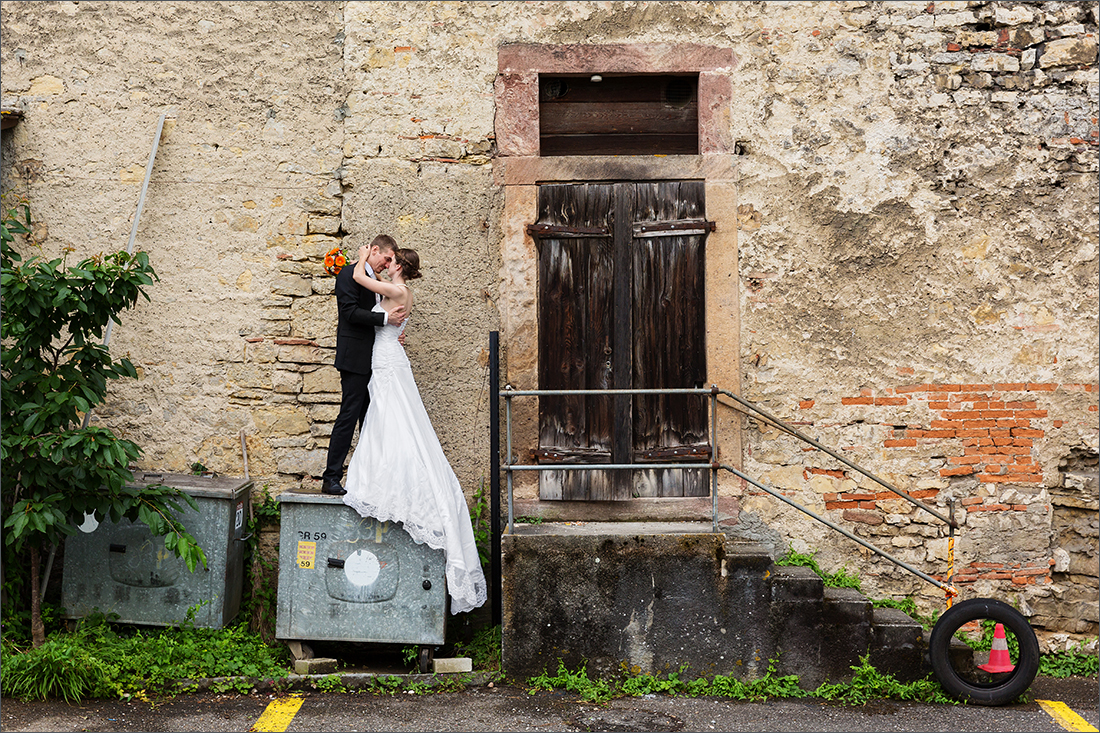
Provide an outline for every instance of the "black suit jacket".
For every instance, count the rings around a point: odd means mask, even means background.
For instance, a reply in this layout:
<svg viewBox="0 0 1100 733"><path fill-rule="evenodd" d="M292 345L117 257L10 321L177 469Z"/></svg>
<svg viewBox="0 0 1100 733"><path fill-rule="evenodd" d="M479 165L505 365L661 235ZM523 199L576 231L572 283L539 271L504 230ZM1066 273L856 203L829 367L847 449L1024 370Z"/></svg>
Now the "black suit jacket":
<svg viewBox="0 0 1100 733"><path fill-rule="evenodd" d="M335 366L338 370L365 375L370 374L375 331L375 326L384 326L386 314L372 311L376 301L374 293L355 282L353 276L354 267L350 263L343 267L336 277L335 291L338 311L338 322Z"/></svg>

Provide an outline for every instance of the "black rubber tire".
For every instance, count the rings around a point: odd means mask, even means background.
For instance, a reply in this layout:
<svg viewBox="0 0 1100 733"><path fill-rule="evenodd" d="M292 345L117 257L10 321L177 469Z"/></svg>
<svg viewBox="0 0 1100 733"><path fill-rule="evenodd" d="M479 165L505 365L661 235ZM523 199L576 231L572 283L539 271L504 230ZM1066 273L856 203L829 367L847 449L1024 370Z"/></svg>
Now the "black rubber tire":
<svg viewBox="0 0 1100 733"><path fill-rule="evenodd" d="M956 603L939 618L930 636L929 657L936 677L944 689L956 699L979 705L996 706L1011 703L1028 689L1037 674L1039 665L1039 649L1036 635L1024 616L1008 604L993 599L979 598ZM1014 670L988 684L972 682L960 676L951 663L949 653L951 640L960 627L968 621L991 619L1002 624L1016 636L1019 651Z"/></svg>
<svg viewBox="0 0 1100 733"><path fill-rule="evenodd" d="M421 646L419 650L418 661L418 669L421 674L427 674L431 672L432 665L432 661L434 658L434 648L429 646Z"/></svg>

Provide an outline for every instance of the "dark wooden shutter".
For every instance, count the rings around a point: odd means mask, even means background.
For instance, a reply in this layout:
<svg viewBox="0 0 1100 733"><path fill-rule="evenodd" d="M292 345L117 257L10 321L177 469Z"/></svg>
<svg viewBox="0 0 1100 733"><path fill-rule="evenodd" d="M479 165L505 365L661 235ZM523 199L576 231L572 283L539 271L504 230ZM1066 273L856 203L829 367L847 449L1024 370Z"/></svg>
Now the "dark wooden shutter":
<svg viewBox="0 0 1100 733"><path fill-rule="evenodd" d="M606 389L611 387L612 286L615 273L612 260L611 220L611 184L542 185L539 200L539 225L544 227L539 249L539 317L540 339L539 383L541 389ZM611 454L611 396L555 396L540 398L539 459L545 462L610 463ZM560 487L560 499L616 499L612 492L610 472L555 472L540 483Z"/></svg>
<svg viewBox="0 0 1100 733"><path fill-rule="evenodd" d="M704 302L704 248L707 226L703 223L704 183L700 181L636 183L632 230L634 335L632 381L634 389L702 387L706 376ZM639 395L634 398L632 447L634 463L657 462L682 462L710 458L706 397L683 395ZM660 469L643 472L636 480L635 494L646 496L709 496L708 476L705 470Z"/></svg>
<svg viewBox="0 0 1100 733"><path fill-rule="evenodd" d="M541 389L653 388L701 386L705 378L703 290L704 244L710 225L704 221L703 182L605 184L551 184L540 186L538 223L528 228L539 241L539 385ZM543 462L625 463L680 462L709 459L706 398L680 395L662 396L565 396L540 398L538 459ZM621 500L636 496L708 496L706 469L643 469L636 471L555 471L540 474L540 496L553 499Z"/></svg>

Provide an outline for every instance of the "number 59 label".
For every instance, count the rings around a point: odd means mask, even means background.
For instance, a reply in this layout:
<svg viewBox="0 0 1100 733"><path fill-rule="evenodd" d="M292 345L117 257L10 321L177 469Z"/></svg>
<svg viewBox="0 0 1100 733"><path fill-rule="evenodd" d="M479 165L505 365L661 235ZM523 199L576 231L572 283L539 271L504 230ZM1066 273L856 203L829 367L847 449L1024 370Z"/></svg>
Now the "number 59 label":
<svg viewBox="0 0 1100 733"><path fill-rule="evenodd" d="M315 568L316 551L316 542L308 541L299 541L297 553L298 567L302 569L311 569Z"/></svg>

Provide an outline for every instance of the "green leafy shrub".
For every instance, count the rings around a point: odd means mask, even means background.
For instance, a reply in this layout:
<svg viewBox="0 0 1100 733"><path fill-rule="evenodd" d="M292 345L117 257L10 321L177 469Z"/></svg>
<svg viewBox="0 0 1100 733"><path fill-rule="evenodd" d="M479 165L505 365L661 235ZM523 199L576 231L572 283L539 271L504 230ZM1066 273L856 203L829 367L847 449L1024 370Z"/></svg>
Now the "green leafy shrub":
<svg viewBox="0 0 1100 733"><path fill-rule="evenodd" d="M5 645L2 687L3 694L22 698L41 699L60 696L69 701L92 697L126 697L143 695L148 691L171 694L179 681L223 677L279 679L287 676L286 650L269 647L243 624L224 629L202 629L193 626L194 609L190 609L187 620L178 626L149 632L125 627L116 629L103 614L95 614L83 620L73 634L54 634L40 647L22 651ZM250 683L228 682L222 688L247 692Z"/></svg>
<svg viewBox="0 0 1100 733"><path fill-rule="evenodd" d="M584 700L592 702L603 702L609 700L616 695L616 688L608 682L598 678L593 680L589 678L585 665L575 672L566 669L563 663L559 660L558 671L556 675L550 675L546 673L530 679L528 683L531 692L542 690L564 689L579 694Z"/></svg>
<svg viewBox="0 0 1100 733"><path fill-rule="evenodd" d="M30 232L30 208L24 204L18 210L5 208L0 219L0 288L4 316L0 321L2 390L0 394L0 421L5 426L0 441L0 456L4 469L0 476L0 517L4 531L5 567L27 564L29 579L13 602L21 604L28 595L32 641L38 647L46 638L39 605L40 553L46 544L57 546L65 536L73 535L87 513L94 513L100 521L128 519L145 523L154 535L164 535L164 547L184 559L192 573L206 556L178 518L186 506L197 509L193 498L170 487L133 488L129 466L143 455L136 443L118 437L105 428L87 425L86 416L106 399L108 381L138 376L129 358L114 359L102 339L109 324L135 305L157 277L145 252L100 254L66 267L62 258L46 261L34 255L25 260L16 247L16 239Z"/></svg>
<svg viewBox="0 0 1100 733"><path fill-rule="evenodd" d="M851 682L830 684L824 683L813 692L813 696L827 700L840 702L851 705L862 705L874 699L889 699L958 704L956 700L950 697L936 681L929 677L909 683L901 683L892 675L880 672L870 664L867 656L862 656L859 664L851 667L854 673Z"/></svg>
<svg viewBox="0 0 1100 733"><path fill-rule="evenodd" d="M473 532L481 566L487 572L491 564L491 556L490 558L492 532L490 507L485 478L482 477L478 488L473 495L473 506L470 512Z"/></svg>
<svg viewBox="0 0 1100 733"><path fill-rule="evenodd" d="M718 674L710 680L702 677L691 680L680 679L684 668L663 677L646 673L636 675L625 668L619 680L590 679L584 666L579 670L571 672L560 661L557 675L543 674L528 680L529 691L564 689L578 694L585 700L599 702L622 696L639 696L659 693L693 697L710 696L747 701L765 701L770 698L816 698L858 706L874 699L893 699L926 702L955 703L935 680L930 677L910 683L902 683L889 674L881 673L871 665L865 655L859 665L852 666L853 676L852 682L824 683L812 692L800 687L798 675L777 675L775 660L771 660L763 678L747 680Z"/></svg>
<svg viewBox="0 0 1100 733"><path fill-rule="evenodd" d="M249 516L246 526L248 538L245 556L245 576L249 581L239 612L241 618L249 620L249 628L260 635L268 645L275 643L275 625L277 613L277 557L268 558L261 552L260 541L263 529L279 525L281 518L281 504L270 494L270 486L265 484L258 495L253 493Z"/></svg>
<svg viewBox="0 0 1100 733"><path fill-rule="evenodd" d="M63 698L67 702L75 702L87 697L101 696L109 692L109 682L112 672L108 664L94 654L76 639L64 637L53 637L38 647L20 653L5 646L3 673L0 685L3 695L23 699L45 699L51 697Z"/></svg>
<svg viewBox="0 0 1100 733"><path fill-rule="evenodd" d="M924 615L920 613L914 601L910 598L904 598L900 600L886 598L872 600L872 606L876 608L894 608L904 612L916 621L920 622L925 629L931 630L935 625L938 619L940 613L938 609L934 609L929 615Z"/></svg>

